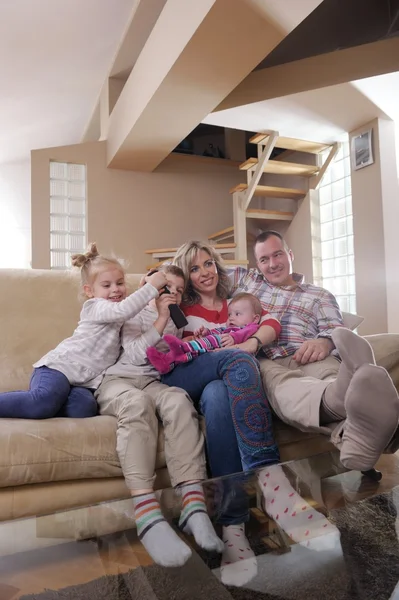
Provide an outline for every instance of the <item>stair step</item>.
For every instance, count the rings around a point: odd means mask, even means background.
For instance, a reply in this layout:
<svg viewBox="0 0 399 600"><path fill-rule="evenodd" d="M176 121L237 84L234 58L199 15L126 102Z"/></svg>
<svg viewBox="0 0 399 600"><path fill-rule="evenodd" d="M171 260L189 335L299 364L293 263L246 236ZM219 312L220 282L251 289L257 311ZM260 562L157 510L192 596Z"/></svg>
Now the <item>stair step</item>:
<svg viewBox="0 0 399 600"><path fill-rule="evenodd" d="M145 253L148 254L157 254L162 253L170 255L173 255L178 250L178 246L174 248L162 248L146 250ZM235 248L237 244L231 243L226 243L222 244L213 244L214 249L222 249L220 250L226 249Z"/></svg>
<svg viewBox="0 0 399 600"><path fill-rule="evenodd" d="M223 263L226 265L231 266L244 266L248 265L249 260L223 259ZM146 270L148 271L152 269L159 268L166 261L162 260L164 261L159 261L146 266Z"/></svg>
<svg viewBox="0 0 399 600"><path fill-rule="evenodd" d="M254 196L258 196L274 198L300 199L304 198L307 193L305 190L300 190L293 188L287 188L272 186L260 185L256 186ZM248 187L248 184L241 183L230 189L230 193L239 192L245 191Z"/></svg>
<svg viewBox="0 0 399 600"><path fill-rule="evenodd" d="M313 154L317 154L331 147L331 144L326 144L298 139L283 137L279 137L276 142L275 147L289 150L312 153ZM249 142L256 144L266 144L269 134L265 133L259 133L250 138Z"/></svg>
<svg viewBox="0 0 399 600"><path fill-rule="evenodd" d="M246 265L250 262L247 260L243 260L227 259L223 259L223 263L227 265Z"/></svg>
<svg viewBox="0 0 399 600"><path fill-rule="evenodd" d="M295 213L283 211L278 211L258 209L247 209L246 213L246 217L248 218L261 219L265 219L275 221L284 220L288 221L292 221Z"/></svg>
<svg viewBox="0 0 399 600"><path fill-rule="evenodd" d="M319 167L316 166L293 163L282 161L270 160L265 164L263 171L265 173L273 174L290 175L310 177L318 173ZM250 158L240 165L240 170L247 170L256 168L258 161L256 158Z"/></svg>
<svg viewBox="0 0 399 600"><path fill-rule="evenodd" d="M219 241L233 237L234 237L234 227L232 226L216 232L207 237L210 242L217 239L218 237L218 241Z"/></svg>

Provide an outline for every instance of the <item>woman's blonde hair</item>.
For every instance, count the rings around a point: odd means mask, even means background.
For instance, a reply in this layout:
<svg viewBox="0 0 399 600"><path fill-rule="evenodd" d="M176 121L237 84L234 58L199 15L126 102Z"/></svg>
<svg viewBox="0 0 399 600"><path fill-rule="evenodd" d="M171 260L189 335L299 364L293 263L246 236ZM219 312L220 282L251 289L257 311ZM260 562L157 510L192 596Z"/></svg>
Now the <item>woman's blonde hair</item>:
<svg viewBox="0 0 399 600"><path fill-rule="evenodd" d="M200 302L201 297L192 286L190 278L190 270L197 254L201 250L207 253L215 263L218 275L218 284L216 290L218 297L222 299L228 298L231 285L228 275L221 258L214 248L205 242L197 241L191 241L182 245L178 249L174 258L173 263L182 269L187 283L183 298L184 305L194 305Z"/></svg>
<svg viewBox="0 0 399 600"><path fill-rule="evenodd" d="M101 255L98 251L96 243L92 242L88 247L86 252L82 254L74 254L71 258L72 266L80 268L81 272L81 280L82 286L91 284L96 276L106 268L113 267L117 267L125 276L125 270L121 263L118 259Z"/></svg>

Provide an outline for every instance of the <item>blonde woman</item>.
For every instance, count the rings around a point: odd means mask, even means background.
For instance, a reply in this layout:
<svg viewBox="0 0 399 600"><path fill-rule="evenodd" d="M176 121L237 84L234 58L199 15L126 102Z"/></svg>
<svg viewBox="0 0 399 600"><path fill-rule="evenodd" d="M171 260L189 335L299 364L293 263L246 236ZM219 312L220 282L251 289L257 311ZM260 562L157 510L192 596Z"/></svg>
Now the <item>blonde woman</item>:
<svg viewBox="0 0 399 600"><path fill-rule="evenodd" d="M162 382L183 388L188 392L205 418L208 459L212 477L219 477L261 467L258 472L259 486L263 496L265 509L276 519L292 540L317 548L318 538L328 533L336 535L336 529L324 516L309 505L290 484L281 466L277 465L279 455L271 427L271 413L263 390L256 359L251 354L255 354L260 346L273 343L280 329L274 318L264 312L258 332L236 348L203 354L193 361L176 366L174 370L162 377ZM228 316L229 279L218 254L209 245L194 241L183 245L178 251L174 261L183 271L188 281L181 307L188 321L185 334L189 335L201 329L225 326ZM224 499L218 521L223 527L224 550L222 555L221 572L222 581L227 584L244 585L257 573L256 559L245 535L245 523L248 518L248 507L245 492L238 486L240 477L223 480L223 493Z"/></svg>
<svg viewBox="0 0 399 600"><path fill-rule="evenodd" d="M255 337L248 340L241 345L246 351L234 348L204 354L189 363L179 365L171 372L162 377L162 382L185 389L205 418L207 454L212 477L219 477L278 463L279 453L273 437L271 413L263 389L257 361L250 352L255 353L259 343L270 344L277 336L271 319L269 327L264 319ZM184 334L188 337L203 326L209 329L225 325L228 318L229 279L218 254L207 244L193 241L183 245L178 251L173 263L181 268L188 282L181 307L188 321ZM225 545L222 557L222 578L225 583L243 585L255 575L257 567L255 558L246 538L244 524L249 517L245 494L239 487L236 483L230 487L230 482L225 483L224 496L229 499L217 521L223 526L223 541Z"/></svg>

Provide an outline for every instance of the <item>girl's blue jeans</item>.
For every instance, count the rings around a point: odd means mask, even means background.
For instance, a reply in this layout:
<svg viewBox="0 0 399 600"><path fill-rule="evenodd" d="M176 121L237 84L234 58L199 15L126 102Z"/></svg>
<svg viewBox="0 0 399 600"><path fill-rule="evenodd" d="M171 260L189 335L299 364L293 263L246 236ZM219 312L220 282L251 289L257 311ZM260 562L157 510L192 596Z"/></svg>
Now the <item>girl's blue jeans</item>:
<svg viewBox="0 0 399 600"><path fill-rule="evenodd" d="M83 387L71 386L66 376L59 371L43 366L34 369L30 382L29 391L14 391L0 394L0 418L44 419L55 417L85 418L95 416L97 412L97 403L91 390Z"/></svg>

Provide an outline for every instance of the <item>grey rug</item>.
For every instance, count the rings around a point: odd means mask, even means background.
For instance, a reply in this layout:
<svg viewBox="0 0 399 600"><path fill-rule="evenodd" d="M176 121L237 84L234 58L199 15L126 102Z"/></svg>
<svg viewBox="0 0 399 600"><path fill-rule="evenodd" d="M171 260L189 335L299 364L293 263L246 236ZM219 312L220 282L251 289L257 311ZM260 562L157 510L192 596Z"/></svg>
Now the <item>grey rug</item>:
<svg viewBox="0 0 399 600"><path fill-rule="evenodd" d="M399 488L388 494L383 494L332 512L331 516L342 536L334 552L313 552L301 546L293 546L290 552L281 555L270 553L258 557L258 576L244 588L224 587L197 554L182 568L167 569L157 566L141 567L120 575L106 576L88 583L55 591L48 591L34 595L24 596L21 600L250 600L390 600L399 579L399 545L396 531L397 507L399 503Z"/></svg>

